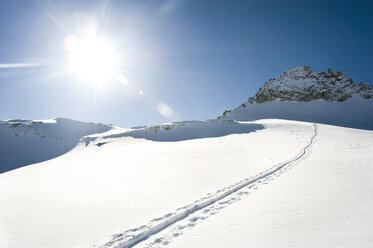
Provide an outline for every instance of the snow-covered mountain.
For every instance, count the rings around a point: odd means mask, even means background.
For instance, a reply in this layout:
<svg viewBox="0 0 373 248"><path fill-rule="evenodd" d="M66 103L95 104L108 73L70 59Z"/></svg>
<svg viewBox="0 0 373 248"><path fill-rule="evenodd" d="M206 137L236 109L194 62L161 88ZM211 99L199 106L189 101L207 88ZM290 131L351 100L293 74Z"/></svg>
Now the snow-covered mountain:
<svg viewBox="0 0 373 248"><path fill-rule="evenodd" d="M102 124L86 123L61 118L45 121L8 120L0 122L0 168L4 173L0 173L0 248L89 247L93 248L168 247L331 247L370 247L373 242L373 201L372 166L373 156L372 87L364 83L356 84L340 73L313 73L306 65L288 71L266 83L254 96L235 110L227 111L219 119L204 121L183 121L154 126L125 129Z"/></svg>
<svg viewBox="0 0 373 248"><path fill-rule="evenodd" d="M82 137L86 135L105 132L114 128L111 126L102 124L88 123L81 122L64 118L56 118L58 119L36 121L15 119L17 120L12 120L0 121L0 173L1 173L27 165L47 160L61 155L67 152L77 145Z"/></svg>
<svg viewBox="0 0 373 248"><path fill-rule="evenodd" d="M320 73L314 72L307 66L300 66L284 72L276 78L270 79L260 88L256 94L234 110L227 110L218 118L222 120L249 120L273 118L304 121L336 125L348 127L368 129L373 130L373 87L365 82L356 84L349 78L341 72L334 73L330 68L327 73L323 72Z"/></svg>
<svg viewBox="0 0 373 248"><path fill-rule="evenodd" d="M353 97L359 96L364 99L369 99L373 98L373 87L364 82L356 84L350 78L338 70L335 74L331 68L328 69L328 73L322 72L318 73L313 71L306 65L302 66L299 66L284 72L278 77L269 79L258 91L255 95L248 100L249 103L260 103L269 102L274 100L289 101L306 102L320 99L331 102L336 101L341 102Z"/></svg>

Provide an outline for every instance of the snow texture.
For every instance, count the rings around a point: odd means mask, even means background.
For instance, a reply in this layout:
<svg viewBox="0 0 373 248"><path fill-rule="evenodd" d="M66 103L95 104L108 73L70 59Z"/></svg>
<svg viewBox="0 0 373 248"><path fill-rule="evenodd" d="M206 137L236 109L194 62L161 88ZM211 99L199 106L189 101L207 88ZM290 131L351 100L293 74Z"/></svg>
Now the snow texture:
<svg viewBox="0 0 373 248"><path fill-rule="evenodd" d="M309 154L292 169L287 171L280 176L275 176L268 180L263 180L252 187L247 187L243 189L229 199L230 203L218 202L209 211L215 211L222 206L226 206L211 218L205 218L206 214L202 210L188 217L188 221L179 224L161 234L155 236L145 244L138 247L164 247L175 248L198 247L202 248L213 247L219 248L226 247L303 247L307 248L322 247L356 247L367 248L372 247L373 227L372 229L373 186L372 182L373 170L371 163L373 159L373 132L323 125L318 125L318 134ZM187 227L188 223L193 223L193 227ZM240 197L240 201L233 199Z"/></svg>
<svg viewBox="0 0 373 248"><path fill-rule="evenodd" d="M285 169L304 157L312 144L317 134L317 126L314 124L314 133L309 142L304 148L302 148L299 154L293 158L285 162L279 164L251 178L246 178L231 186L224 188L197 201L190 205L180 208L175 212L156 219L157 222L137 228L129 230L123 233L114 236L113 240L106 244L105 247L129 248L149 238L150 236L155 235L163 231L170 226L179 222L199 211L203 210L203 212L209 214L209 207L217 202L229 197L233 194L240 190L270 177L281 170ZM155 239L155 244L165 240L165 238L160 239ZM189 219L193 222L202 217ZM175 234L171 235L175 237Z"/></svg>
<svg viewBox="0 0 373 248"><path fill-rule="evenodd" d="M111 126L101 124L87 123L72 120L64 118L58 118L54 120L39 121L21 120L18 119L14 120L0 121L0 149L1 153L0 160L0 173L1 173L27 165L47 160L61 155L67 152L77 145L82 137L86 135L105 132L111 130Z"/></svg>
<svg viewBox="0 0 373 248"><path fill-rule="evenodd" d="M180 141L163 142L129 137L122 137L106 139L100 137L86 145L84 141L68 153L54 159L0 174L0 247L23 247L27 248L108 246L110 243L115 244L128 235L136 235L152 228L179 214L183 215L194 204L206 208L211 199L218 200L227 192L248 182L257 175L263 175L275 166L283 163L296 156L308 143L313 134L313 126L305 123L275 120L268 120L251 123L241 123L241 125L259 125L263 128L251 132L199 139L191 139ZM223 126L234 129L237 123L230 122ZM107 141L105 145L97 146L101 139ZM174 130L167 130L172 134ZM201 127L197 124L196 129Z"/></svg>

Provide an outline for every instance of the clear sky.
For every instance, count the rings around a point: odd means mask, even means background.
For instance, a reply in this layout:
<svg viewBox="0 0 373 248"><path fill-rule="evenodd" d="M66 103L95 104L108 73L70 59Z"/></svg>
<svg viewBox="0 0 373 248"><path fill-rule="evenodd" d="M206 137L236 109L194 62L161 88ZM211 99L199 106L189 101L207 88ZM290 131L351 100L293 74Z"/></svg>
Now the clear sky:
<svg viewBox="0 0 373 248"><path fill-rule="evenodd" d="M373 1L344 1L228 0L222 1L214 0L111 0L107 1L49 0L16 0L12 1L0 1L0 119L45 119L64 117L85 121L109 123L125 127L163 123L168 121L215 118L226 109L235 108L250 97L267 79L295 66L307 64L315 71L326 71L330 66L335 71L340 70L358 83L364 80L371 84L373 80ZM114 72L112 58L105 55L92 65L91 52L83 41L79 49L66 45L67 40L81 41L84 33L91 32L112 47L102 50L111 52L116 59ZM97 65L112 73L113 77L102 79ZM83 74L84 70L93 71L90 78ZM80 50L88 51L88 59Z"/></svg>

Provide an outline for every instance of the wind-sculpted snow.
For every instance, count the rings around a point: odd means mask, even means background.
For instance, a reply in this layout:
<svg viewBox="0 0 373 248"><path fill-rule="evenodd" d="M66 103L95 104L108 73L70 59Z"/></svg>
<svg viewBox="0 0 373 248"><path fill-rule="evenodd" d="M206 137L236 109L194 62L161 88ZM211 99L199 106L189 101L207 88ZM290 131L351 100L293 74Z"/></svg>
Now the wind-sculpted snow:
<svg viewBox="0 0 373 248"><path fill-rule="evenodd" d="M107 125L81 122L63 118L56 118L58 119L45 121L17 120L0 121L0 173L15 169L27 165L51 159L61 155L72 149L79 141L83 136L91 134L105 132L113 128Z"/></svg>
<svg viewBox="0 0 373 248"><path fill-rule="evenodd" d="M213 120L211 121L193 121L179 122L155 126L135 129L116 134L105 136L102 138L106 139L124 137L144 138L145 139L155 141L179 141L205 138L220 137L232 134L237 134L248 133L264 129L264 125L253 123L244 123L233 121L219 121Z"/></svg>

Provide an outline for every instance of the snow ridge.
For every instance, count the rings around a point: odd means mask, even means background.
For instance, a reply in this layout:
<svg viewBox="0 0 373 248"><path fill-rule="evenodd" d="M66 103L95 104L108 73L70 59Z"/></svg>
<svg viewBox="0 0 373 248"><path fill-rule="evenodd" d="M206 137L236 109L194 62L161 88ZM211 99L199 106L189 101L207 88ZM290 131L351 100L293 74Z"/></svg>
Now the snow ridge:
<svg viewBox="0 0 373 248"><path fill-rule="evenodd" d="M3 136L13 136L32 137L36 137L55 140L67 140L72 138L72 137L81 139L80 138L86 135L96 133L101 133L112 129L112 127L104 124L88 123L73 120L65 118L55 118L57 119L45 120L23 120L19 119L9 120L4 121L0 120L0 134Z"/></svg>
<svg viewBox="0 0 373 248"><path fill-rule="evenodd" d="M162 217L152 220L149 224L138 227L113 236L112 240L103 246L105 248L113 247L118 248L129 248L134 246L147 239L151 236L160 233L170 226L184 219L200 210L204 209L217 202L248 186L256 183L261 180L265 179L285 168L291 166L305 156L314 142L317 135L317 125L313 123L314 129L314 133L309 142L301 151L298 155L291 159L275 166L251 178L244 179L237 183L218 191L214 194L209 195L201 199L196 201L192 204L178 209L175 212L166 214ZM159 242L159 240L155 240L154 244Z"/></svg>
<svg viewBox="0 0 373 248"><path fill-rule="evenodd" d="M108 125L92 123L87 123L64 118L58 118L50 120L22 120L18 119L12 120L0 121L0 149L4 155L0 156L0 174L24 166L54 158L67 152L77 145L82 137L93 134L106 132L114 128Z"/></svg>

